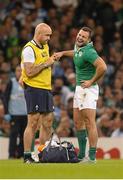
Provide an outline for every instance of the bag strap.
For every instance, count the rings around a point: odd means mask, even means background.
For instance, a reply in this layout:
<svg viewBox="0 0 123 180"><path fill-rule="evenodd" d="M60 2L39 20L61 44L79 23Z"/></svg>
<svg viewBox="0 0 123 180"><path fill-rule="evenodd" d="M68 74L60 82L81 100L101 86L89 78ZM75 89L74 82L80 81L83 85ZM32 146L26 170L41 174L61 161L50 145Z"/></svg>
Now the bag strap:
<svg viewBox="0 0 123 180"><path fill-rule="evenodd" d="M58 138L60 145L60 149L62 149L62 144L60 138L56 132L52 132L50 141L46 149L48 151L50 150L48 149L52 146L51 145L53 138L54 134L56 134Z"/></svg>

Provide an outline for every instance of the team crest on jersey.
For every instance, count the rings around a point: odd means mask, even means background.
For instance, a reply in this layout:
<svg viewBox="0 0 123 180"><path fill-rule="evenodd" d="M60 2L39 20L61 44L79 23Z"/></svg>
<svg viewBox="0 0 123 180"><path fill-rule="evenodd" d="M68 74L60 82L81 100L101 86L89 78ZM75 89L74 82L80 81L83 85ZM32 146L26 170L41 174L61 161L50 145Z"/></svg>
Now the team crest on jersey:
<svg viewBox="0 0 123 180"><path fill-rule="evenodd" d="M82 56L83 53L80 51L79 53L79 57Z"/></svg>

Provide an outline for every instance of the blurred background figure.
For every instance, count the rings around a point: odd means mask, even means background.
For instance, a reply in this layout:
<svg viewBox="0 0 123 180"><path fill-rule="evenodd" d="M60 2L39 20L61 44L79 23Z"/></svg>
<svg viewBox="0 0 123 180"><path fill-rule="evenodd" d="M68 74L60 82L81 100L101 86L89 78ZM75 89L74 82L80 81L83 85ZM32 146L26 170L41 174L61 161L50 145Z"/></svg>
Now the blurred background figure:
<svg viewBox="0 0 123 180"><path fill-rule="evenodd" d="M24 148L23 147L23 136L24 132L27 122L27 115L26 104L24 95L24 91L22 87L21 87L19 83L19 79L21 75L21 67L19 66L17 66L15 70L15 77L11 78L6 88L6 96L5 96L7 104L7 108L8 112L7 113L4 117L7 122L10 121L10 125L9 144L9 158L19 158L23 157Z"/></svg>
<svg viewBox="0 0 123 180"><path fill-rule="evenodd" d="M123 112L120 113L119 122L119 127L115 129L111 135L111 137L123 137Z"/></svg>

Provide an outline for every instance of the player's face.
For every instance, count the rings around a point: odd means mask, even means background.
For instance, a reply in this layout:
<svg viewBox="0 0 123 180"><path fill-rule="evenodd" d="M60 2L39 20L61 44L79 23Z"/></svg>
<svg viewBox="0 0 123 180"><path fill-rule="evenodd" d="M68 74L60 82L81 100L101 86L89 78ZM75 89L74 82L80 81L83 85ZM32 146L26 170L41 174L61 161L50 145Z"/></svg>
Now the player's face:
<svg viewBox="0 0 123 180"><path fill-rule="evenodd" d="M89 32L81 30L80 30L78 34L77 33L76 41L76 45L79 47L81 47L85 45L90 41Z"/></svg>
<svg viewBox="0 0 123 180"><path fill-rule="evenodd" d="M45 29L45 31L41 32L40 36L40 40L41 44L47 44L50 39L52 34L52 30L50 29Z"/></svg>

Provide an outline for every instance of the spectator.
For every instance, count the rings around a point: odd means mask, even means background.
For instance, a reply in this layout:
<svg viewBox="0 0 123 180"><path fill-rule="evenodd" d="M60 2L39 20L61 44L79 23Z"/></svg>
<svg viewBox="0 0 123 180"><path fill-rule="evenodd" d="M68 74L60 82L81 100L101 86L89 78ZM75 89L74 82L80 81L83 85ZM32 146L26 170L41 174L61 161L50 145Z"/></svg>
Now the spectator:
<svg viewBox="0 0 123 180"><path fill-rule="evenodd" d="M5 113L4 106L1 99L0 100L0 136L3 136L3 127L2 127Z"/></svg>
<svg viewBox="0 0 123 180"><path fill-rule="evenodd" d="M23 88L19 85L19 82L18 82L21 75L21 70L20 66L17 66L15 72L15 77L12 78L9 85L8 89L9 93L8 98L8 112L10 116L11 121L10 122L10 131L9 148L9 158L19 158L23 157L24 148L23 145L23 137L24 131L26 127L27 121L27 116L26 103L25 101Z"/></svg>
<svg viewBox="0 0 123 180"><path fill-rule="evenodd" d="M74 92L75 90L76 82L75 73L70 73L68 76L68 81L69 85L68 86L70 90L70 91Z"/></svg>
<svg viewBox="0 0 123 180"><path fill-rule="evenodd" d="M68 117L64 117L63 119L62 117L59 125L57 129L57 132L58 136L63 137L68 137L73 136L73 131L71 127L70 121Z"/></svg>
<svg viewBox="0 0 123 180"><path fill-rule="evenodd" d="M62 78L59 77L55 79L54 82L53 92L56 93L61 93L62 102L64 105L64 107L67 103L67 97L70 92L70 91L67 86L65 86Z"/></svg>
<svg viewBox="0 0 123 180"><path fill-rule="evenodd" d="M123 137L123 112L121 112L120 117L120 121L119 128L118 128L112 132L111 137Z"/></svg>

